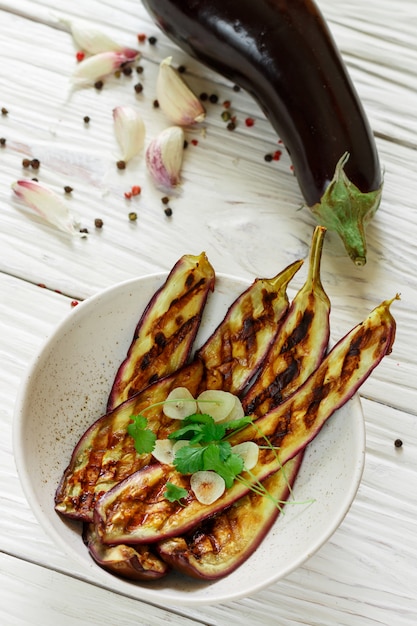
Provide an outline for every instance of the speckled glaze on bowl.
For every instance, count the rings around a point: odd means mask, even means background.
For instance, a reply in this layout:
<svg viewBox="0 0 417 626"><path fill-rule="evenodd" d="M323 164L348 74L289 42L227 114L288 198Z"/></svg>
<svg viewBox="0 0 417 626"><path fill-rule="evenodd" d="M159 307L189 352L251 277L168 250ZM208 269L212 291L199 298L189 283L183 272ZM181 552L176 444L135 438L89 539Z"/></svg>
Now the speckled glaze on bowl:
<svg viewBox="0 0 417 626"><path fill-rule="evenodd" d="M158 582L139 584L120 579L99 568L91 559L81 539L80 525L62 519L54 510L54 493L75 445L88 426L103 413L116 370L124 358L138 320L149 299L165 280L167 274L157 274L124 282L108 289L78 305L51 335L29 369L16 403L14 427L14 451L19 475L27 498L38 520L55 542L80 563L80 577L132 597L159 605L194 605L232 600L251 594L287 575L302 564L326 542L343 520L356 494L363 472L365 444L364 422L359 397L355 396L327 422L317 437L308 447L294 489L294 499L298 501L314 500L309 504L289 504L257 551L237 570L225 578L212 582L195 581L173 573ZM198 339L200 345L222 319L232 301L249 284L245 281L224 275L217 275L215 292L209 297Z"/></svg>

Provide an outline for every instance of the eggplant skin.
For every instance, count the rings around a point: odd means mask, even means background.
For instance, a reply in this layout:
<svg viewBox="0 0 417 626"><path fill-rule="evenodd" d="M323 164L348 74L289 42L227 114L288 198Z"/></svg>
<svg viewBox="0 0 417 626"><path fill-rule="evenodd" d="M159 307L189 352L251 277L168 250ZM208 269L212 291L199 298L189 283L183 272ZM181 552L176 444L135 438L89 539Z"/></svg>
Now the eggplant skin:
<svg viewBox="0 0 417 626"><path fill-rule="evenodd" d="M373 135L361 102L324 18L313 0L143 0L143 4L163 32L189 54L249 92L256 100L290 153L296 176L307 205L311 207L319 202L334 175L337 164L345 152L350 155L345 167L347 177L364 193L379 190L382 185L382 175Z"/></svg>

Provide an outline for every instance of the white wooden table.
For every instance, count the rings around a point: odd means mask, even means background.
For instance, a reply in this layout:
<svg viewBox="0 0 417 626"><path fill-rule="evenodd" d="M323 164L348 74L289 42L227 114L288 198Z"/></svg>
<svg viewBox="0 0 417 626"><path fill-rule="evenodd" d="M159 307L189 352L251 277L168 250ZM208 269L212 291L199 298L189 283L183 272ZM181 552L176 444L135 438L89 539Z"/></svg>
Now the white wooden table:
<svg viewBox="0 0 417 626"><path fill-rule="evenodd" d="M0 148L0 549L0 623L6 625L91 625L224 624L348 626L413 626L417 618L417 337L417 5L415 0L319 0L319 4L330 24L373 126L385 174L383 203L368 231L369 253L367 266L358 269L348 259L335 235L326 236L322 278L332 302L332 334L339 338L378 303L400 291L402 300L394 305L398 328L394 349L361 389L367 436L366 465L358 495L342 525L324 547L293 574L252 597L220 605L183 609L148 605L84 582L82 573L44 533L27 504L18 479L12 452L13 407L20 381L31 359L60 320L71 314L71 301L85 298L124 279L169 269L182 254L206 251L216 270L243 277L271 276L294 259L306 256L315 219L307 210L298 210L302 199L287 156L267 164L263 155L276 149L277 137L251 98L185 56L152 25L139 0L56 0L1 0L0 5L0 105L9 112L0 116L0 136L7 140ZM139 104L150 137L168 124L162 113L152 107L158 62L170 54L187 69L186 78L196 92L216 93L220 103L229 98L239 123L235 132L226 131L219 104L209 104L205 130L186 131L188 140L198 140L186 150L181 194L171 199L172 217L165 216L160 193L154 189L141 160L121 173L115 166L117 151L110 111L119 104ZM92 88L76 92L67 100L69 78L76 64L76 46L59 17L86 20L123 43L141 49L144 74L109 79L101 91ZM88 239L71 239L53 229L12 198L11 183L24 176L36 176L62 196L65 184L74 189L66 198L90 232ZM37 172L22 170L22 158L41 160ZM135 184L142 186L141 196L126 201L123 193ZM157 45L138 44L137 33L157 36ZM128 221L129 210L138 212L137 222ZM145 89L136 95L134 85L140 80ZM103 229L95 229L94 218L103 219ZM253 127L244 126L248 116L256 120ZM402 438L403 448L393 446L396 438Z"/></svg>

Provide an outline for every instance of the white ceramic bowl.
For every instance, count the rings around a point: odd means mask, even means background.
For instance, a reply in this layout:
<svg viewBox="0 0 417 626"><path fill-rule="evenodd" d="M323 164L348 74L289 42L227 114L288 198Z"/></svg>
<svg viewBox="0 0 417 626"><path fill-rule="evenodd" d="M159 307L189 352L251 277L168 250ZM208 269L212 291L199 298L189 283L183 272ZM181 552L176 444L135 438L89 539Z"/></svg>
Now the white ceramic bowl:
<svg viewBox="0 0 417 626"><path fill-rule="evenodd" d="M294 498L300 501L315 499L310 505L288 505L257 551L231 575L214 582L196 581L174 574L154 583L135 583L120 579L106 572L93 562L82 541L78 524L63 520L54 510L54 493L75 445L88 426L103 413L116 370L124 358L138 320L145 306L158 287L164 282L166 275L159 274L131 280L110 288L78 305L52 334L32 364L22 385L15 412L14 451L19 474L26 496L37 518L49 535L69 554L80 561L80 574L102 586L141 600L164 605L193 605L231 600L253 593L285 576L302 564L325 543L339 526L354 499L363 471L365 443L364 424L359 397L355 396L327 422L320 433L308 447L294 489ZM248 284L244 281L220 274L217 278L215 292L210 296L197 342L204 341L221 320L234 299Z"/></svg>

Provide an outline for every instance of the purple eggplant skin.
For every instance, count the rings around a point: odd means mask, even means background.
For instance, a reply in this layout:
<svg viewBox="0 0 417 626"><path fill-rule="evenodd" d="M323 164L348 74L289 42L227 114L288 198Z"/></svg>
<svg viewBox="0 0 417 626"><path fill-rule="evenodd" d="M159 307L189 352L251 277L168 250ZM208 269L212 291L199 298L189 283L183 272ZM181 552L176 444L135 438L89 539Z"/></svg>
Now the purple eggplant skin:
<svg viewBox="0 0 417 626"><path fill-rule="evenodd" d="M313 210L322 225L339 232L349 254L356 264L363 265L366 261L366 242L358 243L364 237L362 221L366 222L378 208L383 180L374 138L365 111L327 24L314 0L200 0L142 0L145 7L163 32L189 54L243 88L253 96L288 150L301 191L308 206L312 208L320 204L326 190L334 179L337 165L348 154L348 161L343 163L344 171L350 181L364 196L368 195L373 207L366 207L366 216L362 215L356 230L349 222L342 226L342 234L331 218ZM349 220L347 211L343 210L342 221Z"/></svg>

